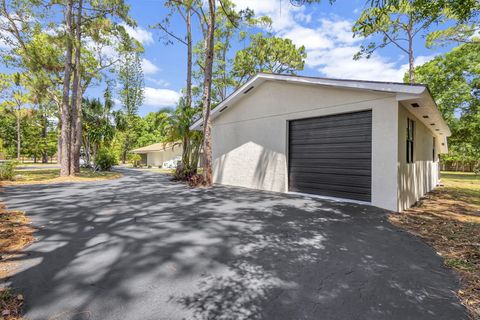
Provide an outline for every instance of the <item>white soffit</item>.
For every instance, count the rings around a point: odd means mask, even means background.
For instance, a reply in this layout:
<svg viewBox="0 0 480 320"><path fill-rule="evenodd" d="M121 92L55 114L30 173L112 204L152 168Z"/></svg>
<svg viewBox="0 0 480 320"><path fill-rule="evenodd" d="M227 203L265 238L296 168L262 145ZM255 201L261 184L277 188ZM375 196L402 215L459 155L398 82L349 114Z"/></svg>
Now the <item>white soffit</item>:
<svg viewBox="0 0 480 320"><path fill-rule="evenodd" d="M440 144L440 153L448 153L447 137L451 136L451 132L442 115L430 94L426 89L422 95L414 97L410 97L397 95L397 100L411 113L420 121L437 137Z"/></svg>

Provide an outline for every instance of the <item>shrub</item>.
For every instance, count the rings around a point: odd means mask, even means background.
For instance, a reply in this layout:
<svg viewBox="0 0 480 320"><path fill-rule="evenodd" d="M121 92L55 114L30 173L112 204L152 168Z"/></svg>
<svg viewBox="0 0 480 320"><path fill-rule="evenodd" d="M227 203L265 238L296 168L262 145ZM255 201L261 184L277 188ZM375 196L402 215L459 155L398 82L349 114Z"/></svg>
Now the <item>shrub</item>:
<svg viewBox="0 0 480 320"><path fill-rule="evenodd" d="M95 160L95 166L100 169L98 170L105 171L110 171L112 167L118 163L117 157L113 151L109 149L100 149L97 154Z"/></svg>
<svg viewBox="0 0 480 320"><path fill-rule="evenodd" d="M13 180L14 176L15 176L15 172L14 172L17 165L17 162L15 161L10 161L6 162L0 163L0 181L5 180Z"/></svg>
<svg viewBox="0 0 480 320"><path fill-rule="evenodd" d="M173 179L171 180L178 181L190 181L190 180L193 176L197 175L197 169L189 169L185 168L181 162L177 165L177 166L174 173L173 174Z"/></svg>
<svg viewBox="0 0 480 320"><path fill-rule="evenodd" d="M480 175L480 164L476 166L475 166L473 170L473 171L475 174L476 175Z"/></svg>
<svg viewBox="0 0 480 320"><path fill-rule="evenodd" d="M140 154L137 154L135 153L130 155L130 161L135 168L139 167L139 166L141 159L142 159Z"/></svg>
<svg viewBox="0 0 480 320"><path fill-rule="evenodd" d="M187 182L190 187L196 187L205 186L206 184L206 182L203 175L199 174L193 174L188 178Z"/></svg>

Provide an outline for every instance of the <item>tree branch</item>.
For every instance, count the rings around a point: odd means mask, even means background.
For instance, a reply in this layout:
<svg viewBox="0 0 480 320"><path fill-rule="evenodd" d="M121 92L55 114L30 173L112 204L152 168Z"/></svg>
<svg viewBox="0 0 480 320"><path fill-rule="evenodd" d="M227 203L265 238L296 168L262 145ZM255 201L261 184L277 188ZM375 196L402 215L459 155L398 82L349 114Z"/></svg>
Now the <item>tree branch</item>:
<svg viewBox="0 0 480 320"><path fill-rule="evenodd" d="M395 44L397 47L403 51L408 54L409 53L408 50L405 49L400 45L389 35L388 34L388 33L382 30L382 33L389 39L391 43Z"/></svg>
<svg viewBox="0 0 480 320"><path fill-rule="evenodd" d="M222 9L222 10L227 18L233 26L234 28L238 28L238 23L236 21L232 20L232 19L229 13L228 14L225 8L222 0L219 0L220 5Z"/></svg>
<svg viewBox="0 0 480 320"><path fill-rule="evenodd" d="M185 45L188 45L186 41L177 36L164 27L161 23L158 23L157 26L168 35L176 40L181 43Z"/></svg>

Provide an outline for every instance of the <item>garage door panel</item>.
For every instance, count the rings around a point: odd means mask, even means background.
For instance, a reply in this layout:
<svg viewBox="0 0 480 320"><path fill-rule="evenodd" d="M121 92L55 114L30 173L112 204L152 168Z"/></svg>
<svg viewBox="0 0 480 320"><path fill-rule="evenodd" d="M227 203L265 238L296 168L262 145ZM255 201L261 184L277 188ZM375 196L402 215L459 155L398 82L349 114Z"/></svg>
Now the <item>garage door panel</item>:
<svg viewBox="0 0 480 320"><path fill-rule="evenodd" d="M359 125L355 124L357 125L353 125L342 127L320 128L315 128L307 130L292 130L292 138L303 138L323 136L327 135L331 135L345 137L359 135L365 135L365 132L371 131L371 126L363 125Z"/></svg>
<svg viewBox="0 0 480 320"><path fill-rule="evenodd" d="M325 184L307 183L298 183L296 187L290 191L299 192L310 193L325 196L335 196L336 194L341 195L342 198L359 200L366 201L370 201L368 194L368 188L356 187L348 187L332 185Z"/></svg>
<svg viewBox="0 0 480 320"><path fill-rule="evenodd" d="M366 152L357 152L353 153L343 152L313 152L309 153L297 154L293 152L291 159L295 160L299 159L371 159L370 153Z"/></svg>
<svg viewBox="0 0 480 320"><path fill-rule="evenodd" d="M368 187L356 186L349 186L337 185L325 184L317 183L311 182L313 183L298 182L297 185L299 187L303 187L313 189L325 190L329 190L337 192L352 193L365 195L368 191Z"/></svg>
<svg viewBox="0 0 480 320"><path fill-rule="evenodd" d="M358 119L354 119L343 121L331 121L317 122L297 124L293 124L292 127L293 129L301 131L325 128L323 129L336 128L341 128L348 127L352 125L357 125L371 126L370 118L364 119L363 117Z"/></svg>
<svg viewBox="0 0 480 320"><path fill-rule="evenodd" d="M372 182L368 176L362 176L358 175L354 176L346 176L330 174L306 173L298 173L295 178L291 179L293 183L302 183L302 181L306 181L320 185L321 184L329 185L334 186L357 187L368 188Z"/></svg>
<svg viewBox="0 0 480 320"><path fill-rule="evenodd" d="M343 174L348 174L351 176L359 175L362 176L366 176L370 177L371 175L371 168L359 169L357 169L349 168L347 173L345 169L341 169L329 167L317 167L313 168L310 166L295 166L290 168L290 171L295 174L298 173L307 173L311 174L316 173L320 173Z"/></svg>
<svg viewBox="0 0 480 320"><path fill-rule="evenodd" d="M303 145L316 144L314 145L323 144L336 144L341 143L353 145L358 142L366 142L371 141L371 136L364 134L366 135L356 135L343 137L329 136L321 137L319 136L314 138L309 136L308 140L303 138L292 138L291 141L294 144ZM348 137L350 139L344 139Z"/></svg>
<svg viewBox="0 0 480 320"><path fill-rule="evenodd" d="M371 141L372 121L371 111L360 112L307 119L294 120L289 122L289 189L293 191L346 198L365 201L371 201Z"/></svg>
<svg viewBox="0 0 480 320"><path fill-rule="evenodd" d="M298 159L293 161L289 161L294 163L294 166L301 166L313 168L320 167L339 168L337 169L347 170L355 168L367 169L371 169L371 161L368 159Z"/></svg>
<svg viewBox="0 0 480 320"><path fill-rule="evenodd" d="M371 111L361 111L363 112L349 113L332 115L314 118L309 118L296 120L292 125L294 127L305 127L309 125L315 125L313 126L324 125L328 126L345 125L349 125L359 123L371 123Z"/></svg>
<svg viewBox="0 0 480 320"><path fill-rule="evenodd" d="M370 201L368 197L363 194L359 194L350 192L346 192L336 191L328 189L311 188L305 187L292 187L289 191L318 195L340 198L356 200L361 201Z"/></svg>
<svg viewBox="0 0 480 320"><path fill-rule="evenodd" d="M332 144L324 144L320 145L316 144L311 144L297 145L291 146L291 151L293 155L297 152L306 152L306 151L311 153L322 152L368 152L371 148L371 142L369 141L367 142L361 142L353 144L345 144L340 143Z"/></svg>

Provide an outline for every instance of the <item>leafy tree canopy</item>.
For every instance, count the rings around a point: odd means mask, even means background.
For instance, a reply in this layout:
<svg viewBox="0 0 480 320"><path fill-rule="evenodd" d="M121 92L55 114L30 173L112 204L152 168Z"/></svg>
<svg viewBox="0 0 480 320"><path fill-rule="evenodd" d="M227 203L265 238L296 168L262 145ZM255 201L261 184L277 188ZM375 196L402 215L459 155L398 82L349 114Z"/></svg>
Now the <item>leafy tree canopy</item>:
<svg viewBox="0 0 480 320"><path fill-rule="evenodd" d="M305 46L296 47L292 40L276 37L266 37L259 33L252 37L250 45L246 48L237 52L234 61L233 70L233 74L236 79L237 83L241 84L259 72L284 73L295 74L296 71L303 70L306 56Z"/></svg>
<svg viewBox="0 0 480 320"><path fill-rule="evenodd" d="M439 56L416 69L418 81L428 85L444 117L447 121L452 131L452 136L449 140L450 153L444 158L448 161L459 161L463 163L478 163L480 156L480 53L477 42L462 45L443 55Z"/></svg>

